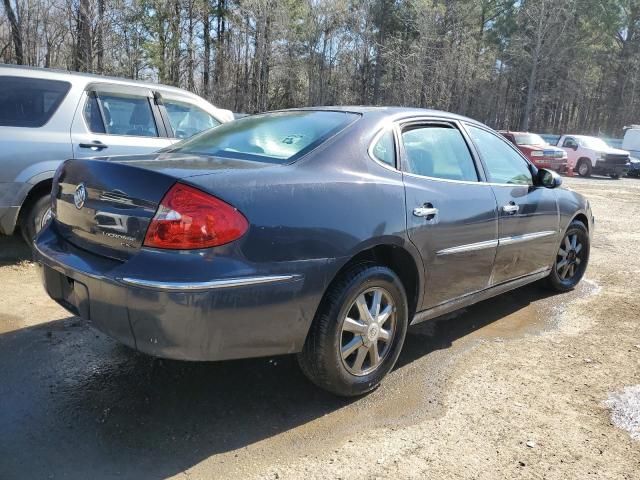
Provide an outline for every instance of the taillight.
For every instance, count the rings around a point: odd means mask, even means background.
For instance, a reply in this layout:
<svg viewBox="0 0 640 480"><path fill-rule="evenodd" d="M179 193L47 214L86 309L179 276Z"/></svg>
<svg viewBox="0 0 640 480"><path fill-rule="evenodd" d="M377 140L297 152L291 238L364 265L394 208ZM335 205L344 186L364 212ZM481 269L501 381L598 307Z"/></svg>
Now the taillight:
<svg viewBox="0 0 640 480"><path fill-rule="evenodd" d="M241 237L248 230L248 223L246 219L237 209L217 198L187 185L176 183L164 196L156 213L150 224L145 237L144 245L149 247L169 249L197 249L217 246L229 243Z"/></svg>

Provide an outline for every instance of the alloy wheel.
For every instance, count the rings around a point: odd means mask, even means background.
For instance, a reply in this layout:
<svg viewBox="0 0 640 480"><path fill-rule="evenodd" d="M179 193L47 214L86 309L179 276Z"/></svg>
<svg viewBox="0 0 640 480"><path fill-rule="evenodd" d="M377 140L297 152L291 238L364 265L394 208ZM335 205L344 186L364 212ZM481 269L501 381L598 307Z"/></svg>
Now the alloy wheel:
<svg viewBox="0 0 640 480"><path fill-rule="evenodd" d="M391 349L396 329L396 308L390 293L383 288L373 287L359 294L348 310L342 322L340 338L340 354L343 365L349 373L358 376L366 375L377 369L384 360Z"/></svg>
<svg viewBox="0 0 640 480"><path fill-rule="evenodd" d="M584 260L584 254L585 250L577 232L571 232L566 235L560 247L557 255L556 268L557 274L561 281L571 281L580 270L580 266Z"/></svg>

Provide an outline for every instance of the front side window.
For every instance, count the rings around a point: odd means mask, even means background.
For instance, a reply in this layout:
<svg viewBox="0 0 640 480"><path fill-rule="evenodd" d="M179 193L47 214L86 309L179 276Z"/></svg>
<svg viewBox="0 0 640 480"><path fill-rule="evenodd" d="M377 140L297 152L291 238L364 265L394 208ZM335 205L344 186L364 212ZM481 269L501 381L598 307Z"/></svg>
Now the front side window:
<svg viewBox="0 0 640 480"><path fill-rule="evenodd" d="M532 176L527 163L507 142L498 136L493 134L486 130L471 125L467 125L470 136L486 166L488 175L491 182L505 184L533 185Z"/></svg>
<svg viewBox="0 0 640 480"><path fill-rule="evenodd" d="M442 125L422 125L407 128L401 133L407 160L406 168L408 172L423 176L462 181L479 181L473 160L466 143L460 131L452 126Z"/></svg>
<svg viewBox="0 0 640 480"><path fill-rule="evenodd" d="M378 138L371 151L372 154L377 160L393 167L396 167L395 154L395 145L393 131L389 128Z"/></svg>
<svg viewBox="0 0 640 480"><path fill-rule="evenodd" d="M94 133L105 133L111 135L120 135L150 137L157 137L158 133L148 97L99 93L90 95L85 105L84 114L85 120L90 131Z"/></svg>
<svg viewBox="0 0 640 480"><path fill-rule="evenodd" d="M175 138L188 138L200 132L220 125L220 122L203 110L194 105L170 100L163 100Z"/></svg>
<svg viewBox="0 0 640 480"><path fill-rule="evenodd" d="M577 147L577 143L575 139L571 137L566 137L563 143L563 147L570 148L575 148Z"/></svg>
<svg viewBox="0 0 640 480"><path fill-rule="evenodd" d="M237 158L261 162L283 164L291 162L295 160L322 143L328 138L359 118L358 114L347 112L300 110L298 111L279 112L249 116L224 124L179 143L177 147L166 150L168 151L231 158Z"/></svg>
<svg viewBox="0 0 640 480"><path fill-rule="evenodd" d="M0 126L39 128L46 124L56 111L64 99L71 86L68 82L21 77L0 76Z"/></svg>

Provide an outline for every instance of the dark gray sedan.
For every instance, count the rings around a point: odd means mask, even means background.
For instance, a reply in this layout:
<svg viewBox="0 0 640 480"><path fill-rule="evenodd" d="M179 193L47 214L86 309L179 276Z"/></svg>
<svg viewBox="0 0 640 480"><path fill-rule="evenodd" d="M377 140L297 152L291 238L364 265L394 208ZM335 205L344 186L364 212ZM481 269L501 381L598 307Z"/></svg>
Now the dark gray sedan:
<svg viewBox="0 0 640 480"><path fill-rule="evenodd" d="M204 133L167 150L152 155L65 161L55 175L52 198L53 219L37 238L36 249L45 288L53 299L126 345L152 355L185 360L214 360L296 353L303 371L315 384L341 395L358 395L375 388L394 365L402 347L407 327L540 279L559 292L571 289L581 280L588 262L593 219L588 203L581 195L559 187L562 181L554 172L536 169L503 137L476 121L444 112L417 109L348 107L287 110L246 117Z"/></svg>

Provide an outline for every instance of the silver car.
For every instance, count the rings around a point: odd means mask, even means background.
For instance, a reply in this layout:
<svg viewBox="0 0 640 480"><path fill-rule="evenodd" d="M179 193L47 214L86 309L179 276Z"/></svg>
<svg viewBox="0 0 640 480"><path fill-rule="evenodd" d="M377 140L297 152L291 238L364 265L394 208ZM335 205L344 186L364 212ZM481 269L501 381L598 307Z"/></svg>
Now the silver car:
<svg viewBox="0 0 640 480"><path fill-rule="evenodd" d="M234 119L230 111L217 108L195 94L178 88L122 79L44 69L0 65L0 234L10 235L18 226L27 241L31 240L47 220L49 213L49 195L55 170L63 159L147 153L166 147L179 140Z"/></svg>

